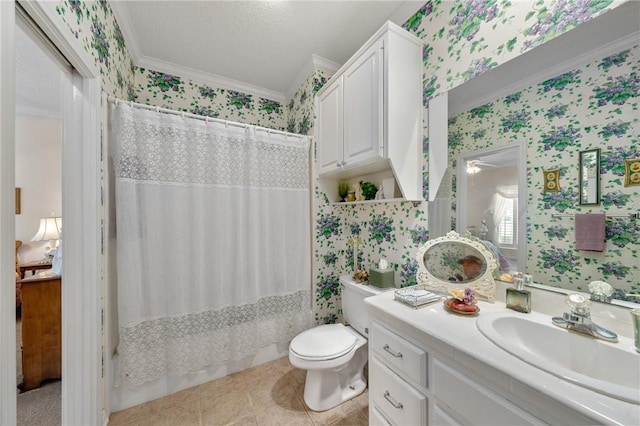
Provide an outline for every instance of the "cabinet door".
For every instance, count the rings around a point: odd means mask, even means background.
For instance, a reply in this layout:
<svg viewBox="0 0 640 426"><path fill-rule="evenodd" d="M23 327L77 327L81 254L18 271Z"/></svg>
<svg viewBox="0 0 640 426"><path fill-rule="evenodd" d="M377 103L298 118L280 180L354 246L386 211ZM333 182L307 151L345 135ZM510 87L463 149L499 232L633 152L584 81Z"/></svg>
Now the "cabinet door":
<svg viewBox="0 0 640 426"><path fill-rule="evenodd" d="M383 101L383 40L381 39L364 52L346 71L343 77L344 91L344 154L345 168L370 161L383 155Z"/></svg>
<svg viewBox="0 0 640 426"><path fill-rule="evenodd" d="M343 158L343 115L342 76L338 79L330 83L330 87L319 96L317 101L318 127L316 130L318 143L317 148L317 161L318 173L321 175L338 171L341 169Z"/></svg>
<svg viewBox="0 0 640 426"><path fill-rule="evenodd" d="M449 365L436 358L433 362L433 383L432 390L438 401L436 402L442 411L452 418L460 418L465 420L460 423L467 424L516 425L543 425L541 421L513 404L505 397L500 395L464 374L462 369Z"/></svg>

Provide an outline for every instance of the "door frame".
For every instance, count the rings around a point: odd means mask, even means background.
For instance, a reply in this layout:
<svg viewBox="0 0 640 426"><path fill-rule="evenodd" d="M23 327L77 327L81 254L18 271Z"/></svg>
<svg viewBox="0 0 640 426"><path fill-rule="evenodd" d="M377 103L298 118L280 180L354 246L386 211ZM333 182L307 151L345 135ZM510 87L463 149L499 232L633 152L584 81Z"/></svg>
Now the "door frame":
<svg viewBox="0 0 640 426"><path fill-rule="evenodd" d="M62 156L62 207L65 220L64 263L64 276L62 294L62 424L104 424L106 420L105 397L103 390L101 311L102 281L102 263L101 222L103 215L101 197L101 87L100 74L92 58L82 48L55 11L57 2L38 2L21 0L20 5L73 66L76 71L62 85L67 92L62 105L63 129ZM0 1L0 193L2 201L0 205L0 271L0 335L4 343L0 349L0 424L16 424L15 318L13 297L15 290L13 273L15 229L13 195L15 180L15 29L15 1Z"/></svg>
<svg viewBox="0 0 640 426"><path fill-rule="evenodd" d="M513 151L517 153L518 181L518 227L517 231L518 241L518 267L522 270L524 270L526 259L526 237L527 219L526 214L527 192L527 165L526 161L527 155L526 151L527 147L525 142L521 140L519 141L497 145L462 153L457 158L457 169L456 182L457 186L456 205L456 227L459 234L463 236L467 227L466 212L469 207L466 203L468 192L468 184L465 164L469 160L479 157L502 152Z"/></svg>

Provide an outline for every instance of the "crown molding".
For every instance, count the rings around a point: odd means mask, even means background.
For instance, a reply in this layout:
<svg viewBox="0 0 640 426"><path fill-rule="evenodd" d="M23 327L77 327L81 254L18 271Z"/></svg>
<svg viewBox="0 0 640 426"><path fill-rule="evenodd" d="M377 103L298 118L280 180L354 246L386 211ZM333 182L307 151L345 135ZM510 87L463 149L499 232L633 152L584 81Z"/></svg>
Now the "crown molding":
<svg viewBox="0 0 640 426"><path fill-rule="evenodd" d="M287 101L291 99L296 92L313 73L317 70L321 70L333 74L342 66L339 64L314 54L312 54L310 58L305 62L299 71L285 94L285 97Z"/></svg>
<svg viewBox="0 0 640 426"><path fill-rule="evenodd" d="M272 100L284 103L285 99L284 93L271 90L255 86L232 79L201 71L188 67L146 56L142 56L137 64L138 67L157 71L190 79L195 81L230 90L234 90Z"/></svg>
<svg viewBox="0 0 640 426"><path fill-rule="evenodd" d="M143 55L137 42L137 34L126 8L121 1L110 2L114 14L117 21L134 64L138 67L161 72L189 79L214 86L232 90L235 90L284 103L285 97L283 93L269 90L213 74L204 72L191 68L155 58Z"/></svg>

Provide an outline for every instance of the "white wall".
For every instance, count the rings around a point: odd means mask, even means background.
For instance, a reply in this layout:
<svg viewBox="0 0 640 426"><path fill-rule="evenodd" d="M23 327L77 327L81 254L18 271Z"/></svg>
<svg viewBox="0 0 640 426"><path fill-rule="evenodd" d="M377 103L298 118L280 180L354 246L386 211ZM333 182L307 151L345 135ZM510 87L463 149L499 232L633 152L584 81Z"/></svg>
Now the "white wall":
<svg viewBox="0 0 640 426"><path fill-rule="evenodd" d="M15 166L16 170L15 181L16 187L21 187L21 214L15 216L15 229L16 239L22 241L23 245L19 251L19 257L21 263L42 259L48 242L34 242L30 241L37 231L40 219L54 214L58 216L62 214L61 209L62 198L61 193L61 124L58 119L22 114L16 114L16 122L15 133L16 137Z"/></svg>

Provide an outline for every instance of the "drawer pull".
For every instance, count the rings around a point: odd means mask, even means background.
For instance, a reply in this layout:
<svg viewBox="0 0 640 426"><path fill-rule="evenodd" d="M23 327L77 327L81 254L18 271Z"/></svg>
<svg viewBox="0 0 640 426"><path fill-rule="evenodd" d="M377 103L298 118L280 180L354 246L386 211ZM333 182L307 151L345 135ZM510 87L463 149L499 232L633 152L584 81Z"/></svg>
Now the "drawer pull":
<svg viewBox="0 0 640 426"><path fill-rule="evenodd" d="M397 358L402 358L403 356L401 352L395 352L392 350L390 348L388 344L385 344L382 348L393 356Z"/></svg>
<svg viewBox="0 0 640 426"><path fill-rule="evenodd" d="M384 395L383 395L386 400L395 408L398 409L402 409L403 407L402 403L395 401L390 395L389 391L385 391Z"/></svg>

